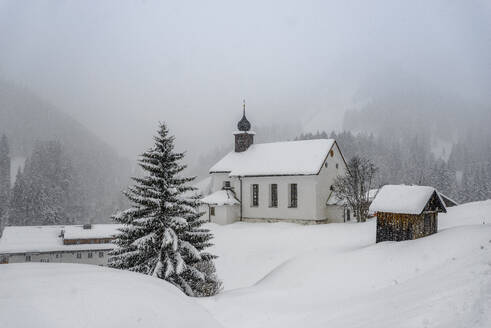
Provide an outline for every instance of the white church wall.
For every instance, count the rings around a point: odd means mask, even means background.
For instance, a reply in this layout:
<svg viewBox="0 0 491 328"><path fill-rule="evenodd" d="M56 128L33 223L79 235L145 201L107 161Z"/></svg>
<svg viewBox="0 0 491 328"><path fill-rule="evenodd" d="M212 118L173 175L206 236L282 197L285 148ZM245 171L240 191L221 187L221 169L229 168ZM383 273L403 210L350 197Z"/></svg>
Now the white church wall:
<svg viewBox="0 0 491 328"><path fill-rule="evenodd" d="M212 189L211 187L212 193L214 192L222 189L225 181L230 181L233 183L232 179L229 177L229 173L213 173L212 176Z"/></svg>
<svg viewBox="0 0 491 328"><path fill-rule="evenodd" d="M345 222L344 212L345 210L343 206L334 205L330 205L325 207L325 215L328 220L329 223L340 223Z"/></svg>
<svg viewBox="0 0 491 328"><path fill-rule="evenodd" d="M216 206L215 209L215 215L211 217L211 222L221 225L230 224L239 220L240 213L239 212L239 206L230 206L224 205L226 206Z"/></svg>
<svg viewBox="0 0 491 328"><path fill-rule="evenodd" d="M317 219L315 215L315 178L312 176L275 176L271 177L247 177L243 178L243 217L247 219L277 219L300 220L313 220ZM298 204L296 208L289 208L289 184L297 183ZM278 184L278 207L270 207L270 184ZM257 207L252 206L252 184L259 184L259 203Z"/></svg>
<svg viewBox="0 0 491 328"><path fill-rule="evenodd" d="M329 221L339 219L339 215L331 217L328 215L334 215L337 211L326 211L327 207L326 203L328 198L332 191L331 187L334 181L337 176L346 174L346 167L340 151L336 143L333 147L333 157L329 154L326 160L327 164L327 169L324 163L320 172L316 177L316 213L316 217L320 219L329 219Z"/></svg>

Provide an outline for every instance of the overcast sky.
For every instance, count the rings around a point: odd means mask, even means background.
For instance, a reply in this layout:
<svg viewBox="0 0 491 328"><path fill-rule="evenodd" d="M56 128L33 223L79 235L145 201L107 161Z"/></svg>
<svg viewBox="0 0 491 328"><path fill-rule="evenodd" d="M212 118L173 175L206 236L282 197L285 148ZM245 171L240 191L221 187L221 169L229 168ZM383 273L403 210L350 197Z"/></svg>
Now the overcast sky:
<svg viewBox="0 0 491 328"><path fill-rule="evenodd" d="M34 1L0 1L0 77L28 87L80 121L126 156L131 157L148 147L159 120L166 121L176 135L180 147L195 153L233 141L231 134L241 114L242 99L246 98L249 117L253 124L266 125L277 122L284 123L299 122L306 129L340 129L344 110L358 106L360 86L370 84L373 76L388 71L382 79L373 79L381 87L391 83L390 71L409 72L428 82L472 99L489 97L491 76L491 6L490 1L252 1Z"/></svg>

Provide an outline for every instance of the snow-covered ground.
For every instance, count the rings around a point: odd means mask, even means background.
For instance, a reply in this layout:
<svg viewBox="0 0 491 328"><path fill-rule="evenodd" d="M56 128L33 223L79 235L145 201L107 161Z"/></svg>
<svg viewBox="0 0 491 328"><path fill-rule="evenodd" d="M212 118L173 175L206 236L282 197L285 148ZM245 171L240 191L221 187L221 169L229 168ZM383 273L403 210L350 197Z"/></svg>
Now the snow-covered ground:
<svg viewBox="0 0 491 328"><path fill-rule="evenodd" d="M259 224L239 223L227 226L211 226L216 235L215 253L221 257L217 262L218 272L224 281L226 291L217 297L199 300L226 327L463 327L491 327L491 201L467 204L448 209L448 213L439 216L440 233L414 241L375 243L375 221L359 224L334 224L314 226L299 226L291 224Z"/></svg>
<svg viewBox="0 0 491 328"><path fill-rule="evenodd" d="M375 243L375 222L305 226L282 223L238 223L226 226L208 225L216 234L214 252L221 257L217 261L218 272L225 285L225 291L214 298L191 299L184 296L175 288L160 280L132 273L85 265L36 263L0 266L0 327L221 327L361 327L491 327L491 201L466 204L448 209L448 213L439 215L440 233L414 241Z"/></svg>
<svg viewBox="0 0 491 328"><path fill-rule="evenodd" d="M42 263L28 263L0 265L0 328L29 328L33 327L44 328L64 328L129 327L170 327L188 328L203 327L221 327L212 316L192 299L185 296L175 287L159 279L135 273L122 271L90 265Z"/></svg>

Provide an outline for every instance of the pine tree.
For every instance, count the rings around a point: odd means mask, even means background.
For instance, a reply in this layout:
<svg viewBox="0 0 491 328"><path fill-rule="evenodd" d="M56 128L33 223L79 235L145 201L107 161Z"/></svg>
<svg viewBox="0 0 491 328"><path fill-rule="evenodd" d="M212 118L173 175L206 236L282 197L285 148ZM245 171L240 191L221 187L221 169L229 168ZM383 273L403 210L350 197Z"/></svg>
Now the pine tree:
<svg viewBox="0 0 491 328"><path fill-rule="evenodd" d="M116 239L117 248L112 253L111 267L124 269L158 277L172 283L189 296L207 296L217 294L221 287L221 283L216 276L214 262L215 256L205 251L211 244L212 235L209 230L204 228L198 208L198 198L185 196L196 190L188 184L195 179L184 177L180 174L186 167L180 163L185 154L174 152L174 137L170 136L165 124L161 124L155 140L155 145L141 156L139 164L145 173L145 177L133 178L135 184L124 193L132 203L132 207L113 216L114 220L122 225L121 233Z"/></svg>
<svg viewBox="0 0 491 328"><path fill-rule="evenodd" d="M23 172L19 171L13 190L13 195L10 203L9 220L11 224L36 225L70 224L80 216L75 205L78 201L80 195L77 191L79 184L74 177L74 173L69 160L63 153L60 143L53 141L36 144L32 154L26 161Z"/></svg>
<svg viewBox="0 0 491 328"><path fill-rule="evenodd" d="M10 225L26 225L26 219L28 218L29 214L28 210L29 206L27 199L26 189L26 185L24 177L21 169L19 166L18 172L16 176L15 183L12 192L12 196L10 201L9 210L9 221L8 219Z"/></svg>

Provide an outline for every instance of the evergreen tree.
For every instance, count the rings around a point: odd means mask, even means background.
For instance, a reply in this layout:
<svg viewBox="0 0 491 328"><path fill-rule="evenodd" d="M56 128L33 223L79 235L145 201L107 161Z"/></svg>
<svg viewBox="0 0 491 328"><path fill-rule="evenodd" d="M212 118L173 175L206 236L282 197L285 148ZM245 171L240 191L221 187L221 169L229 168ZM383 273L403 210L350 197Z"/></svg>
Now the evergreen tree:
<svg viewBox="0 0 491 328"><path fill-rule="evenodd" d="M25 180L21 169L19 166L18 172L16 176L15 183L12 192L12 196L10 202L9 209L9 225L25 225L27 224L26 220L29 214L29 204L27 200L26 187Z"/></svg>
<svg viewBox="0 0 491 328"><path fill-rule="evenodd" d="M10 174L11 162L10 158L8 140L6 136L2 134L2 138L0 140L0 232L1 234L2 227L5 223L6 215L8 208L9 201L11 188L10 181Z"/></svg>
<svg viewBox="0 0 491 328"><path fill-rule="evenodd" d="M112 253L111 266L154 276L172 283L189 296L207 296L216 294L221 289L221 283L216 276L214 262L215 256L205 251L211 244L212 234L202 226L204 222L200 218L198 198L185 196L196 190L188 184L195 179L184 177L180 174L186 167L180 163L185 154L174 152L174 137L170 135L165 125L161 124L155 140L155 145L141 156L139 164L145 173L144 177L134 178L135 184L124 193L132 203L132 207L113 216L116 222L122 224L121 233L116 239L117 248Z"/></svg>
<svg viewBox="0 0 491 328"><path fill-rule="evenodd" d="M10 204L9 220L12 224L37 225L70 224L80 217L77 205L80 201L79 185L69 159L63 153L61 145L57 142L51 141L37 144L30 158L26 160L23 172L19 172L13 190L13 198Z"/></svg>

